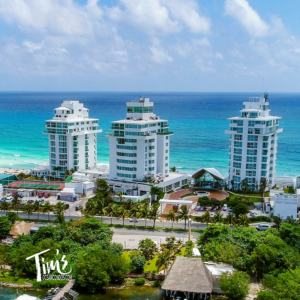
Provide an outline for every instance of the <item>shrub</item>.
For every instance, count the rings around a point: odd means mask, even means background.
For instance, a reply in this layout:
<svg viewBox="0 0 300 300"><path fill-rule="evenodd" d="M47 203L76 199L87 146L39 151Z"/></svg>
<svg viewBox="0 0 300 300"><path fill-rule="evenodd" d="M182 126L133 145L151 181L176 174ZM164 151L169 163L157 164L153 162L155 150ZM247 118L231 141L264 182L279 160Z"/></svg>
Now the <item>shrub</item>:
<svg viewBox="0 0 300 300"><path fill-rule="evenodd" d="M250 223L252 222L261 221L268 222L272 222L272 219L268 217L264 216L259 216L255 217L252 217L248 218L248 219Z"/></svg>
<svg viewBox="0 0 300 300"><path fill-rule="evenodd" d="M223 291L227 294L230 299L235 300L239 300L244 299L247 294L248 294L250 279L248 275L247 274L240 271L235 271L231 274L223 273L220 278L220 286Z"/></svg>
<svg viewBox="0 0 300 300"><path fill-rule="evenodd" d="M68 282L67 280L43 280L39 282L36 280L34 280L33 285L36 288L47 288L54 287L58 286L61 287L65 286Z"/></svg>
<svg viewBox="0 0 300 300"><path fill-rule="evenodd" d="M146 261L145 257L141 255L140 255L132 257L131 266L134 271L138 273L143 273L144 269L144 264L145 266Z"/></svg>
<svg viewBox="0 0 300 300"><path fill-rule="evenodd" d="M155 286L153 287L160 287L161 286L161 282L159 280L155 280L153 285Z"/></svg>
<svg viewBox="0 0 300 300"><path fill-rule="evenodd" d="M146 281L146 279L144 278L136 278L135 281L135 285L140 286L144 285Z"/></svg>

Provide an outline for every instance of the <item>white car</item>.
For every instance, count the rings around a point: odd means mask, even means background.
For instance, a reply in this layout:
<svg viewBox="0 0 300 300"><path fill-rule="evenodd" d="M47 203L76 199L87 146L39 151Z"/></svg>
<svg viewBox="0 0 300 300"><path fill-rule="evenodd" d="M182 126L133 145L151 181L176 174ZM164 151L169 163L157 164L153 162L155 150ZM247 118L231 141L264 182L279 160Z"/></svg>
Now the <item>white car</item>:
<svg viewBox="0 0 300 300"><path fill-rule="evenodd" d="M250 212L250 216L253 217L257 217L258 215L258 214L254 212Z"/></svg>
<svg viewBox="0 0 300 300"><path fill-rule="evenodd" d="M269 224L260 224L255 228L259 231L265 231L271 228L272 226Z"/></svg>
<svg viewBox="0 0 300 300"><path fill-rule="evenodd" d="M228 207L227 204L224 204L223 209L223 211L227 211Z"/></svg>
<svg viewBox="0 0 300 300"><path fill-rule="evenodd" d="M210 215L211 218L215 217L215 213L213 212L211 212Z"/></svg>
<svg viewBox="0 0 300 300"><path fill-rule="evenodd" d="M5 201L9 203L13 201L13 198L11 197L6 197L6 200Z"/></svg>
<svg viewBox="0 0 300 300"><path fill-rule="evenodd" d="M135 218L132 218L128 221L133 222L137 222L139 221Z"/></svg>
<svg viewBox="0 0 300 300"><path fill-rule="evenodd" d="M9 192L6 196L6 198L8 198L12 197L12 194L10 193Z"/></svg>

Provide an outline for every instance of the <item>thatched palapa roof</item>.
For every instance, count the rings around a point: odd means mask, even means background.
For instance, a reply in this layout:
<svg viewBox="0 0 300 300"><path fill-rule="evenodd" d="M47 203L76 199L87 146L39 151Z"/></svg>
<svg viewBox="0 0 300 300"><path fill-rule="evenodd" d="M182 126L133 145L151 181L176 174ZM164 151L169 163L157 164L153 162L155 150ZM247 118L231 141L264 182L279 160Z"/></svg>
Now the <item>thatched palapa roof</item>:
<svg viewBox="0 0 300 300"><path fill-rule="evenodd" d="M15 221L15 222L11 228L10 232L9 230L9 235L16 236L24 234L30 234L30 229L35 226L35 224L34 222L28 223L24 221Z"/></svg>
<svg viewBox="0 0 300 300"><path fill-rule="evenodd" d="M200 258L177 257L166 278L161 289L165 290L195 293L212 293L213 287L212 275L208 269L204 264Z"/></svg>

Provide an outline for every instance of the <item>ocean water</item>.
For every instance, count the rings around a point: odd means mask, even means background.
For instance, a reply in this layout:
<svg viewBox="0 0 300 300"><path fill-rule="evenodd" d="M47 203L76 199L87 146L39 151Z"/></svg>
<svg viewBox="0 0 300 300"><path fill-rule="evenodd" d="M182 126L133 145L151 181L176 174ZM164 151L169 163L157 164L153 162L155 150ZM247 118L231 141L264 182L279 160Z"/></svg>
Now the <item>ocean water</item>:
<svg viewBox="0 0 300 300"><path fill-rule="evenodd" d="M17 93L1 92L0 97L0 167L8 167L16 169L29 169L42 162L48 161L48 150L47 135L42 134L45 129L45 120L53 118L54 108L59 107L63 100L78 100L90 109L90 117L99 118L100 127L104 131L98 135L98 163L109 163L109 143L106 135L110 132L110 123L115 120L124 119L126 115L126 102L143 96L148 97L154 102L154 111L160 118L169 120L169 129L174 132L170 144L170 167L176 166L178 170L185 171L192 173L203 167L213 167L219 170L225 177L228 173L229 136L223 132L230 127L227 118L239 115L242 108L242 103L252 96L259 96L259 93L158 93L144 92L140 93L132 92L105 92L75 93L71 92L61 93ZM279 135L277 159L277 176L296 176L300 174L300 94L284 93L270 93L269 98L271 114L282 117L280 124L284 131Z"/></svg>

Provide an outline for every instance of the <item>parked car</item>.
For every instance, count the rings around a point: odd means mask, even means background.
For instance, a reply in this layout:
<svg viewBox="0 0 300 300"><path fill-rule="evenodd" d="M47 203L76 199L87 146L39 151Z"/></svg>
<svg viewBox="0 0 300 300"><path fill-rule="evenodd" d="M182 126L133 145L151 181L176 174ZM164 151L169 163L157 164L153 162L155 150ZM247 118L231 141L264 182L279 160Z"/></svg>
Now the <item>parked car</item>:
<svg viewBox="0 0 300 300"><path fill-rule="evenodd" d="M82 207L82 205L78 205L75 207L75 211L79 211Z"/></svg>
<svg viewBox="0 0 300 300"><path fill-rule="evenodd" d="M133 222L137 222L139 221L135 218L132 218L128 221Z"/></svg>
<svg viewBox="0 0 300 300"><path fill-rule="evenodd" d="M21 204L26 204L28 200L21 200Z"/></svg>
<svg viewBox="0 0 300 300"><path fill-rule="evenodd" d="M265 231L271 228L272 226L269 224L258 224L260 225L256 226L256 229L259 231Z"/></svg>
<svg viewBox="0 0 300 300"><path fill-rule="evenodd" d="M16 191L12 193L12 196L14 196L18 195L18 192Z"/></svg>
<svg viewBox="0 0 300 300"><path fill-rule="evenodd" d="M4 196L1 200L0 198L0 202L4 202L6 199Z"/></svg>
<svg viewBox="0 0 300 300"><path fill-rule="evenodd" d="M229 207L228 210L228 212L233 212L233 208L231 207Z"/></svg>
<svg viewBox="0 0 300 300"><path fill-rule="evenodd" d="M64 204L64 208L67 209L69 208L69 204Z"/></svg>
<svg viewBox="0 0 300 300"><path fill-rule="evenodd" d="M12 197L12 194L11 193L7 193L6 198L11 197Z"/></svg>
<svg viewBox="0 0 300 300"><path fill-rule="evenodd" d="M13 201L13 197L6 197L6 200L4 201L8 202L12 202Z"/></svg>
<svg viewBox="0 0 300 300"><path fill-rule="evenodd" d="M40 192L38 195L39 199L40 198L44 197L45 193L44 192Z"/></svg>
<svg viewBox="0 0 300 300"><path fill-rule="evenodd" d="M224 204L223 209L223 211L227 211L228 207L227 204Z"/></svg>
<svg viewBox="0 0 300 300"><path fill-rule="evenodd" d="M49 198L50 196L49 192L48 194L47 192L44 196L44 198Z"/></svg>
<svg viewBox="0 0 300 300"><path fill-rule="evenodd" d="M215 217L215 213L213 212L211 212L210 215L211 218Z"/></svg>
<svg viewBox="0 0 300 300"><path fill-rule="evenodd" d="M32 204L34 203L34 200L27 200L27 203Z"/></svg>
<svg viewBox="0 0 300 300"><path fill-rule="evenodd" d="M21 194L17 194L19 198L23 198L24 196Z"/></svg>
<svg viewBox="0 0 300 300"><path fill-rule="evenodd" d="M38 201L41 205L42 204L44 203L44 200L45 199L42 198L38 199Z"/></svg>
<svg viewBox="0 0 300 300"><path fill-rule="evenodd" d="M254 212L250 212L250 216L253 217L257 217L258 215L258 214Z"/></svg>

